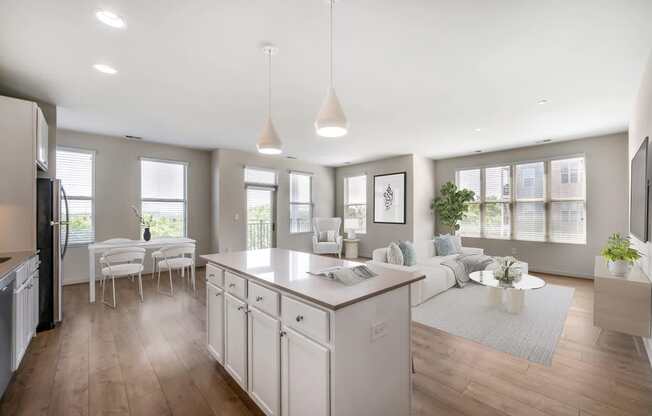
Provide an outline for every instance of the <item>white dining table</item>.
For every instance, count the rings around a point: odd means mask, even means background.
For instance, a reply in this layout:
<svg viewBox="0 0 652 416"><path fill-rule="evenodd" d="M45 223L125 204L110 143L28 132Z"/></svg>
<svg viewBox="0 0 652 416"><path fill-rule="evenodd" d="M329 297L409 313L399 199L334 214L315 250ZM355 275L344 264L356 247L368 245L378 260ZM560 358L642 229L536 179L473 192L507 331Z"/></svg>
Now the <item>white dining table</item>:
<svg viewBox="0 0 652 416"><path fill-rule="evenodd" d="M188 238L162 238L158 239L153 239L149 241L139 240L133 240L110 243L96 243L88 245L89 255L89 302L94 304L96 296L95 297L97 253L100 254L110 249L118 248L141 247L147 250L158 250L163 248L181 244L191 244L196 245L196 240ZM192 280L195 281L195 270L193 266L191 273ZM193 255L193 263L195 260L195 255Z"/></svg>

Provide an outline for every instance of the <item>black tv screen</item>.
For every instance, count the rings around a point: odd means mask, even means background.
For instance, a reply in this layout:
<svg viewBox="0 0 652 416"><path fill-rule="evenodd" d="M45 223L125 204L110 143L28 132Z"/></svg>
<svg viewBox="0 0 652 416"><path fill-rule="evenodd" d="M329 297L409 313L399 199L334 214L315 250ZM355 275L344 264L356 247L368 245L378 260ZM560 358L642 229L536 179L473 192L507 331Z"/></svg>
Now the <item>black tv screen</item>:
<svg viewBox="0 0 652 416"><path fill-rule="evenodd" d="M648 240L648 208L649 186L649 176L652 172L648 172L648 138L646 137L631 162L631 196L630 219L630 233L643 242Z"/></svg>

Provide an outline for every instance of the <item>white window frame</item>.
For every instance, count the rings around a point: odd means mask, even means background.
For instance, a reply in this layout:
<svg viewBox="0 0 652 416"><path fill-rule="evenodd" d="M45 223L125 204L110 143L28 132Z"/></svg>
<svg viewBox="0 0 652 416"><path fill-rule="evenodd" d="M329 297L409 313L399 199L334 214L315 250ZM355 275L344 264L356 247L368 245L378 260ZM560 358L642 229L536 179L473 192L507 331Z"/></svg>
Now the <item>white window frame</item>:
<svg viewBox="0 0 652 416"><path fill-rule="evenodd" d="M497 240L508 240L558 244L586 245L588 240L588 206L587 201L588 177L587 173L588 169L586 156L584 153L550 157L542 159L528 160L513 162L498 163L481 166L471 166L455 170L455 184L459 185L459 171L480 170L480 195L477 201L470 202L469 205L474 204L480 206L480 235L466 235L458 231L458 234L464 237ZM544 240L525 240L516 238L515 223L517 197L516 166L518 165L541 162L544 164L544 196L543 200L544 206ZM510 165L511 183L511 201L509 202L511 215L510 226L511 230L509 238L486 237L484 231L484 204L496 201L485 201L485 169ZM583 242L564 242L551 240L552 212L552 202L568 202L570 201L580 201L584 203L584 211L585 230ZM551 194L552 173L551 162L575 158L582 158L584 162L584 195L580 198L572 198L552 199ZM568 168L568 184L577 183L578 177L575 182L571 182L571 169ZM525 199L520 202L529 200Z"/></svg>
<svg viewBox="0 0 652 416"><path fill-rule="evenodd" d="M304 172L291 170L288 177L289 181L289 187L288 191L289 195L289 210L288 214L289 228L289 233L293 235L300 234L312 234L313 232L314 205L313 192L313 174L309 172ZM305 176L309 176L309 185L310 189L309 193L310 197L310 202L292 202L292 175ZM310 209L310 231L304 231L292 232L292 206L305 206L307 205Z"/></svg>
<svg viewBox="0 0 652 416"><path fill-rule="evenodd" d="M91 189L92 187L91 197L72 196L66 192L66 197L68 201L75 200L91 200L91 216L92 238L87 242L68 243L68 247L75 247L86 246L96 242L96 186L95 182L96 166L96 151L94 150L74 147L59 145L56 146L56 151L60 150L70 152L89 154L92 156L91 171Z"/></svg>
<svg viewBox="0 0 652 416"><path fill-rule="evenodd" d="M343 222L346 220L345 215L347 207L351 207L364 206L365 208L364 228L364 232L355 230L355 234L366 235L367 231L367 210L368 206L367 199L367 175L368 174L364 173L360 175L355 175L344 177L344 181L343 192L344 192L343 199ZM348 182L350 178L364 177L365 188L364 197L365 204L355 203L348 203ZM346 232L348 230L342 230Z"/></svg>
<svg viewBox="0 0 652 416"><path fill-rule="evenodd" d="M184 202L184 221L183 238L187 238L189 225L188 222L189 217L188 188L189 163L182 161L162 159L141 156L139 159L140 166L140 173L139 177L140 183L140 211L142 216L143 210L143 202ZM184 190L183 194L185 199L158 198L143 198L142 169L142 163L143 161L181 165L184 167L184 178L183 180ZM141 224L141 233L143 228Z"/></svg>

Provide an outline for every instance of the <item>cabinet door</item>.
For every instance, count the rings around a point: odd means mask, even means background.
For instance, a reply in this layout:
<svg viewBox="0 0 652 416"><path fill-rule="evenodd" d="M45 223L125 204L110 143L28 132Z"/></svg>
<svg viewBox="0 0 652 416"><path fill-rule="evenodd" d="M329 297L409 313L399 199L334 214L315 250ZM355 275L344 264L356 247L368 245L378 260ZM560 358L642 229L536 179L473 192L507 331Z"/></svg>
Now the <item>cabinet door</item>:
<svg viewBox="0 0 652 416"><path fill-rule="evenodd" d="M248 364L249 372L249 393L254 400L268 416L279 416L280 400L280 321L252 307L249 313L249 332L248 343L249 360Z"/></svg>
<svg viewBox="0 0 652 416"><path fill-rule="evenodd" d="M39 278L35 277L33 280L32 298L33 302L32 307L32 321L31 325L33 336L36 332L36 329L38 325L39 321Z"/></svg>
<svg viewBox="0 0 652 416"><path fill-rule="evenodd" d="M224 356L225 368L241 386L245 390L247 390L247 318L246 319L247 312L245 303L228 294L225 294L225 352Z"/></svg>
<svg viewBox="0 0 652 416"><path fill-rule="evenodd" d="M282 341L282 379L281 383L282 399L282 416L299 416L303 415L320 416L328 416L330 412L330 391L329 350L304 336L284 326Z"/></svg>
<svg viewBox="0 0 652 416"><path fill-rule="evenodd" d="M13 357L12 362L12 367L14 371L19 367L21 361L26 347L25 342L25 327L26 295L28 291L27 286L23 284L14 294L14 307L13 320L12 343L12 353Z"/></svg>
<svg viewBox="0 0 652 416"><path fill-rule="evenodd" d="M47 122L41 109L37 105L36 112L36 161L38 165L42 170L47 171L48 169L48 134L49 134Z"/></svg>
<svg viewBox="0 0 652 416"><path fill-rule="evenodd" d="M208 350L217 361L223 364L224 360L224 295L223 290L210 283L207 283L207 297L206 301L207 309L207 328Z"/></svg>

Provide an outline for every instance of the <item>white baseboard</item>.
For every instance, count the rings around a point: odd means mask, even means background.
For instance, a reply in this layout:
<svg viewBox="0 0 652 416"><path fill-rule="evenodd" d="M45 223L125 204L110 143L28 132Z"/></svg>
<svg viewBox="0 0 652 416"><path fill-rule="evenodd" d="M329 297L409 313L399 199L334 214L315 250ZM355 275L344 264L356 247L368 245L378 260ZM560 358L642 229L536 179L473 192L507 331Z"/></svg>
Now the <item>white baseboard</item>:
<svg viewBox="0 0 652 416"><path fill-rule="evenodd" d="M642 338L643 342L650 364L652 365L652 338Z"/></svg>
<svg viewBox="0 0 652 416"><path fill-rule="evenodd" d="M572 277L593 280L594 278L593 274L570 272L561 270L557 270L544 267L538 267L528 263L528 270L531 272L537 272L546 274L550 274L568 277Z"/></svg>

